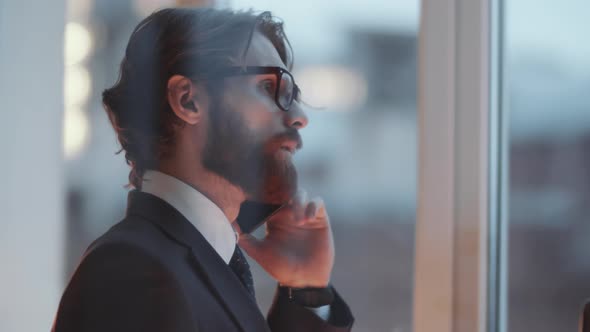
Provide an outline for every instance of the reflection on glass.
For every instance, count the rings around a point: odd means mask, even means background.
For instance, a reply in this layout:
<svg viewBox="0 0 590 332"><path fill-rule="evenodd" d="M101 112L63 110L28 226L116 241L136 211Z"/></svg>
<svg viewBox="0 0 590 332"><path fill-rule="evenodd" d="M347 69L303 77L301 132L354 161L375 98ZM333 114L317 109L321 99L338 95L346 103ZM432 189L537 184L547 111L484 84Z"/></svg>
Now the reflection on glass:
<svg viewBox="0 0 590 332"><path fill-rule="evenodd" d="M582 0L540 3L532 0L506 1L507 77L511 129L510 134L510 182L508 299L508 331L576 331L579 317L584 301L590 298L590 261L588 257L590 250L590 222L590 125L590 44L585 42L590 26L588 18L590 2Z"/></svg>
<svg viewBox="0 0 590 332"><path fill-rule="evenodd" d="M337 6L331 1L241 1L219 1L217 5L268 10L285 21L285 29L295 53L294 79L301 89L301 100L308 105L309 126L300 132L306 145L295 156L301 186L312 195L322 196L326 203L333 225L336 250L336 261L332 281L350 305L356 318L355 331L384 331L411 332L412 284L416 182L416 41L418 18L418 1L395 2L382 0L366 1L360 9L357 1L340 1ZM100 91L116 82L118 65L132 30L138 21L158 7L172 5L169 1L106 0L94 2L88 18L102 35L95 43L94 52L86 60L91 71L91 92L88 116L92 125L93 137L83 156L68 164L69 218L68 250L71 254L66 278L70 276L79 256L90 242L123 216L127 194L123 187L127 180L128 170L122 156L114 154L119 148L100 102ZM276 283L252 261L257 297L262 312L267 312Z"/></svg>

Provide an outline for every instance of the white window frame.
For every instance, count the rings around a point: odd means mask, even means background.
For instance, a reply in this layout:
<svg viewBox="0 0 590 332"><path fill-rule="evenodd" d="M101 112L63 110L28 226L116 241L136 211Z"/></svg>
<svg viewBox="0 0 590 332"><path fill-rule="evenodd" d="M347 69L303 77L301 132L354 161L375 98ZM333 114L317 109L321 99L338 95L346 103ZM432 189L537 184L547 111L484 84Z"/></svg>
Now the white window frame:
<svg viewBox="0 0 590 332"><path fill-rule="evenodd" d="M506 202L506 121L501 116L501 42L501 2L497 0L422 0L419 40L418 105L419 164L418 205L416 231L413 325L415 332L493 332L506 330L506 269L499 264L506 264L505 220Z"/></svg>

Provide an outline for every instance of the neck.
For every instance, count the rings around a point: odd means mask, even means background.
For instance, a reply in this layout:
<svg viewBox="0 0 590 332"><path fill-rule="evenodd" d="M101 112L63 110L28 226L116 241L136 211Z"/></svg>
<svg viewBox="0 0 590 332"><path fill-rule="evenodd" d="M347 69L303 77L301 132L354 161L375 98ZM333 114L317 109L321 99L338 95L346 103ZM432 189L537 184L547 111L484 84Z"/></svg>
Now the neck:
<svg viewBox="0 0 590 332"><path fill-rule="evenodd" d="M233 223L237 218L240 208L241 203L245 200L246 196L242 190L225 179L214 173L204 168L200 162L195 168L195 163L183 162L162 162L156 170L172 176L186 183L204 195L219 207L226 216L229 221ZM189 167L183 165L191 165Z"/></svg>

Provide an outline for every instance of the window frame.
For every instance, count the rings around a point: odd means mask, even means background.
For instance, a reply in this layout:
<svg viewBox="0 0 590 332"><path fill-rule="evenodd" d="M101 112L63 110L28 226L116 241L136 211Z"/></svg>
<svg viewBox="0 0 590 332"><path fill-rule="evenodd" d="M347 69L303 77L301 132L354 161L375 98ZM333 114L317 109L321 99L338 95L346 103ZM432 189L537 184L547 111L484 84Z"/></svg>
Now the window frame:
<svg viewBox="0 0 590 332"><path fill-rule="evenodd" d="M421 7L418 60L418 110L419 160L418 203L416 227L413 326L416 332L437 331L446 332L505 331L506 314L506 228L507 176L506 157L507 123L502 114L502 39L502 1L496 0L422 0Z"/></svg>

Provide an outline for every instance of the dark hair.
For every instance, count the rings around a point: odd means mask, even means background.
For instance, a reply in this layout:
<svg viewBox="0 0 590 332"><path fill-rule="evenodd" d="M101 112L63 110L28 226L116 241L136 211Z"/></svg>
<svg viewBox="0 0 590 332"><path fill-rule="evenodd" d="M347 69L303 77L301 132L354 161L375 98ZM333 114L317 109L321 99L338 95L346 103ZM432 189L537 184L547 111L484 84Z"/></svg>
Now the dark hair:
<svg viewBox="0 0 590 332"><path fill-rule="evenodd" d="M228 66L235 65L234 61L239 57L245 56L255 32L259 31L272 42L282 60L290 69L293 61L292 50L283 30L283 23L266 11L256 15L251 11L236 11L207 8L170 8L155 12L140 22L131 35L120 68L119 78L115 85L103 92L103 104L122 148L117 153L124 151L127 164L131 166L129 177L129 185L140 189L145 170L156 167L159 160L168 156L175 137L175 129L182 124L171 109L166 98L167 82L171 76L178 74L204 83L208 92L218 94L220 87L208 84L205 80L216 72Z"/></svg>

